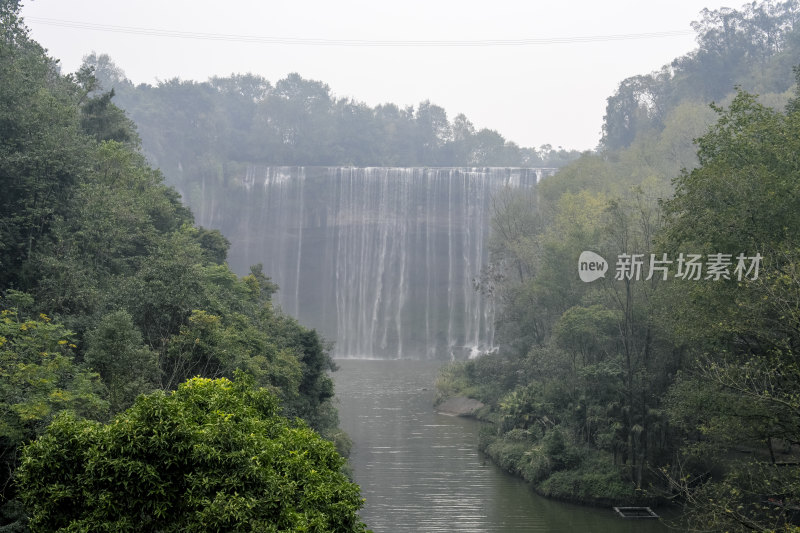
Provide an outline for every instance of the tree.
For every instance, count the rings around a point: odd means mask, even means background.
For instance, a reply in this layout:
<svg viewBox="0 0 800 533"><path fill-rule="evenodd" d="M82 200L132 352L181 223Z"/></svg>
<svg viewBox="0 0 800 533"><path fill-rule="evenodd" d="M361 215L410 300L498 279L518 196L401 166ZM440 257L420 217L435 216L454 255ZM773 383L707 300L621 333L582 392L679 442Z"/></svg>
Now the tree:
<svg viewBox="0 0 800 533"><path fill-rule="evenodd" d="M278 415L278 402L270 392L256 387L241 374L234 380L193 378L171 393L159 392L139 398L132 407L107 424L85 421L70 415L58 416L44 435L26 447L18 475L21 496L31 515L31 529L53 531L61 528L78 531L92 530L188 532L223 531L366 531L356 512L362 505L358 486L348 481L342 470L345 461L332 446L298 420L292 422Z"/></svg>
<svg viewBox="0 0 800 533"><path fill-rule="evenodd" d="M670 394L670 410L673 422L684 430L686 441L681 458L682 468L667 472L667 477L694 507L697 525L737 531L773 529L785 522L784 509L800 499L795 467L777 467L782 463L796 462L800 440L800 401L797 394L800 375L797 359L800 348L800 277L797 272L800 258L796 232L800 225L798 143L800 135L800 114L793 102L784 113L764 107L750 94L740 91L727 109L717 108L719 120L699 142L699 167L676 180L676 196L664 204L669 221L662 237L665 248L674 249L692 246L700 251L763 256L757 276L696 284L672 297L681 310L672 317L672 326L688 345L694 360ZM702 483L687 484L686 479L709 472L716 475ZM735 459L729 456L732 449L740 450Z"/></svg>
<svg viewBox="0 0 800 533"><path fill-rule="evenodd" d="M102 417L107 414L108 404L103 398L103 387L98 375L74 360L74 334L44 314L33 317L22 316L16 307L9 307L0 312L0 469L0 500L3 504L15 496L12 474L18 463L18 451L22 445L41 434L57 413L67 410L83 416ZM33 301L29 296L11 291L4 299L4 304L26 300L32 305Z"/></svg>
<svg viewBox="0 0 800 533"><path fill-rule="evenodd" d="M753 95L741 91L727 109L717 108L719 119L709 132L699 139L699 168L682 174L675 182L676 196L665 203L668 227L661 237L663 248L672 250L693 246L697 252L734 254L744 253L748 257L763 255L762 272L783 271L796 243L796 228L800 227L800 209L797 177L800 173L796 157L800 127L800 114L794 112L786 115L758 103ZM712 291L704 284L692 286L692 297L684 300L691 307L676 324L689 339L705 339L705 348L731 342L763 352L773 327L763 322L763 315L745 316L742 312L760 297L753 292L757 285L741 285L732 282L717 284ZM725 321L718 321L718 316L727 316ZM757 338L761 347L753 345Z"/></svg>
<svg viewBox="0 0 800 533"><path fill-rule="evenodd" d="M670 111L687 100L706 102L723 100L736 85L761 93L782 93L791 87L790 67L797 61L799 41L797 37L798 3L792 0L786 1L766 0L746 3L739 10L726 7L717 10L703 9L700 20L691 24L697 35L698 48L676 59L652 74L633 76L622 81L614 95L609 98L604 120L602 146L610 152L630 145L638 135L649 130L660 131L665 125L663 121Z"/></svg>
<svg viewBox="0 0 800 533"><path fill-rule="evenodd" d="M86 334L87 348L84 355L85 362L100 375L107 388L111 412L116 413L128 408L139 394L151 392L156 389L159 383L159 370L156 355L143 344L141 333L136 328L129 313L119 309L104 316L96 328Z"/></svg>
<svg viewBox="0 0 800 533"><path fill-rule="evenodd" d="M110 102L115 95L114 88L109 91L89 99L82 105L81 110L82 114L81 123L84 132L95 137L97 141L111 140L123 143L133 143L138 141L135 132L135 126L120 108Z"/></svg>
<svg viewBox="0 0 800 533"><path fill-rule="evenodd" d="M651 121L657 112L655 99L652 93L652 78L648 76L635 76L622 81L615 94L607 99L606 114L604 118L602 146L609 150L624 148L630 145L634 140L637 134L652 126Z"/></svg>
<svg viewBox="0 0 800 533"><path fill-rule="evenodd" d="M18 463L18 446L38 436L60 411L100 421L131 406L137 396L157 388L173 389L190 376L233 378L238 368L279 398L283 415L304 418L314 429L336 438L336 414L331 402L332 382L326 373L333 365L324 341L272 307L271 296L278 287L256 266L248 277L238 278L225 263L229 243L219 231L194 227L193 216L174 189L164 186L162 174L148 165L122 112L111 103L111 93L99 87L89 64L73 75L61 76L56 63L29 36L18 15L19 2L0 0L0 290L3 294L0 336L0 504L0 529L24 515L21 511L7 512L16 501L12 473ZM240 78L227 85L163 83L161 99L149 112L162 113L166 107L192 131L183 151L169 155L218 179L222 172L212 175L218 161L212 152L207 162L193 163L226 129L217 123L218 96L240 105L243 114L264 101L270 89L264 80ZM106 81L127 82L106 58L95 59ZM178 100L190 100L190 112L181 114ZM134 88L123 82L119 89L130 97Z"/></svg>
<svg viewBox="0 0 800 533"><path fill-rule="evenodd" d="M567 310L559 319L554 328L554 343L572 356L573 367L577 367L577 360L580 360L581 366L601 362L615 353L617 340L616 335L619 331L620 312L597 304L587 307L576 306Z"/></svg>
<svg viewBox="0 0 800 533"><path fill-rule="evenodd" d="M80 71L85 71L90 73L96 84L94 90L98 92L102 92L114 90L117 92L121 91L129 91L133 89L133 84L127 79L123 70L113 62L108 54L98 54L94 52L84 57Z"/></svg>
<svg viewBox="0 0 800 533"><path fill-rule="evenodd" d="M320 82L304 79L296 73L291 73L284 79L277 82L271 97L265 103L270 111L271 119L276 123L282 134L281 140L286 160L289 164L319 164L325 162L328 157L332 138L330 134L331 125L330 114L332 103L329 86Z"/></svg>
<svg viewBox="0 0 800 533"><path fill-rule="evenodd" d="M475 129L473 124L463 113L459 113L454 119L451 127L453 140L451 150L452 161L457 165L467 161L473 149L473 140L475 133Z"/></svg>
<svg viewBox="0 0 800 533"><path fill-rule="evenodd" d="M248 354L222 325L219 317L200 310L194 310L188 319L188 324L182 325L179 333L170 338L162 366L164 371L163 388L172 389L176 384L194 376L216 378L233 372L234 368L243 368Z"/></svg>
<svg viewBox="0 0 800 533"><path fill-rule="evenodd" d="M420 102L415 115L416 132L419 153L418 160L425 165L441 165L442 155L441 151L445 144L452 140L453 133L444 109L427 101Z"/></svg>
<svg viewBox="0 0 800 533"><path fill-rule="evenodd" d="M504 151L506 142L503 136L496 131L483 128L474 135L472 143L472 149L469 156L468 164L476 166L500 166L506 164Z"/></svg>
<svg viewBox="0 0 800 533"><path fill-rule="evenodd" d="M0 5L0 188L3 192L0 196L0 287L15 287L25 291L32 282L24 270L35 246L48 233L54 219L66 211L68 197L83 172L87 153L87 139L80 135L74 88L65 78L57 74L55 62L47 57L39 45L30 40L18 14L19 6L17 1L3 1Z"/></svg>

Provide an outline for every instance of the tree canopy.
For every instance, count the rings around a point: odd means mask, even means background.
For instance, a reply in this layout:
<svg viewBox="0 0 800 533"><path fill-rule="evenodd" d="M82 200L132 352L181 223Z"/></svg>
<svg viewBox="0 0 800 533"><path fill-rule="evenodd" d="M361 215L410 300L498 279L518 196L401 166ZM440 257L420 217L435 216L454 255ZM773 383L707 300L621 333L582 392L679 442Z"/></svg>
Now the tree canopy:
<svg viewBox="0 0 800 533"><path fill-rule="evenodd" d="M795 0L777 1L746 2L740 9L725 7L715 10L703 9L701 19L692 23L698 44L695 50L674 60L651 74L632 76L622 81L614 95L608 98L601 145L610 151L630 146L637 135L661 131L670 112L686 101L703 102L722 101L737 84L749 92L762 94L785 93L794 81L790 71L797 61L800 43L797 36L797 23L800 7Z"/></svg>
<svg viewBox="0 0 800 533"><path fill-rule="evenodd" d="M25 447L18 474L22 500L31 513L30 528L37 531L231 531L313 531L348 532L366 531L356 512L362 505L358 486L348 481L341 469L344 462L332 443L323 439L300 421L291 422L279 414L278 399L267 390L254 388L252 381L241 375L235 380L194 378L180 385L176 391L139 397L134 405L106 424L78 419L66 413L57 417L37 440Z"/></svg>
<svg viewBox="0 0 800 533"><path fill-rule="evenodd" d="M245 276L237 276L226 265L228 241L219 231L198 227L176 190L164 184L164 176L145 160L135 126L114 103L115 91L100 89L91 67L64 76L55 60L27 35L16 0L0 0L0 191L0 428L0 527L22 528L28 514L18 498L26 483L15 476L22 445L42 435L48 427L78 427L99 433L103 423L132 407L138 397L161 391L162 402L188 378L232 379L237 371L249 375L254 387L266 389L273 396L268 419L278 425L277 416L303 419L308 426L286 422L302 441L313 442L312 428L346 452L349 440L337 428L337 413L331 402L334 385L327 373L334 368L326 341L274 307L270 298L278 289L257 264ZM338 472L340 463L326 455L325 464ZM313 443L308 445L327 454L331 448ZM319 524L328 519L309 517L309 524ZM243 78L240 85L258 91ZM230 389L245 395L243 387Z"/></svg>

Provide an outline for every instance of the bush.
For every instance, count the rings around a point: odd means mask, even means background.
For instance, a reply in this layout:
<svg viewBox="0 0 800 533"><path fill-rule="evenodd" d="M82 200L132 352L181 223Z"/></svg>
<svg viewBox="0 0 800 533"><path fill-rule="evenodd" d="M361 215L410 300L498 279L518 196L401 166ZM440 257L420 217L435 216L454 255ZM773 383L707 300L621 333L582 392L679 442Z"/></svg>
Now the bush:
<svg viewBox="0 0 800 533"><path fill-rule="evenodd" d="M540 439L534 432L516 428L499 437L496 428L491 426L480 431L480 448L498 465L511 473L520 475L534 486L535 490L544 496L584 503L628 503L645 500L643 495L634 490L633 485L625 481L618 467L613 465L608 454L577 446L570 441L562 427L551 428Z"/></svg>
<svg viewBox="0 0 800 533"><path fill-rule="evenodd" d="M535 484L547 479L554 472L554 467L552 459L544 453L532 453L528 462L523 466L522 471L524 479Z"/></svg>
<svg viewBox="0 0 800 533"><path fill-rule="evenodd" d="M530 445L525 443L513 441L508 441L504 439L496 439L485 448L485 452L502 468L512 473L517 474L521 473L522 466L526 459L526 454Z"/></svg>
<svg viewBox="0 0 800 533"><path fill-rule="evenodd" d="M363 505L358 486L349 482L341 470L344 462L331 443L324 440L300 421L291 422L278 415L278 402L268 390L254 388L251 380L240 374L235 381L193 378L171 394L158 393L139 397L133 406L107 424L82 420L66 413L57 417L43 436L26 446L18 473L19 493L29 512L31 529L41 531L161 531L165 532L246 531L365 531L356 511Z"/></svg>
<svg viewBox="0 0 800 533"><path fill-rule="evenodd" d="M527 442L532 443L537 440L537 432L533 429L529 429L515 428L505 433L504 438L507 440L512 441Z"/></svg>
<svg viewBox="0 0 800 533"><path fill-rule="evenodd" d="M539 484L538 488L544 496L584 503L629 504L638 500L637 494L633 485L623 479L618 468L610 463L605 456L591 454L579 467L561 470L553 473L546 479Z"/></svg>

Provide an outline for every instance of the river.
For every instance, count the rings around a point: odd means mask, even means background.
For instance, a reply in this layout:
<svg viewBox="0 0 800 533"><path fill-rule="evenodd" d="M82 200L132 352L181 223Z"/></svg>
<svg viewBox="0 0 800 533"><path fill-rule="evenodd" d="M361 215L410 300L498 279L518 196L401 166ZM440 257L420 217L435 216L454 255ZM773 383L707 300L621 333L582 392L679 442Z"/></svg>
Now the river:
<svg viewBox="0 0 800 533"><path fill-rule="evenodd" d="M440 362L399 360L362 360L338 359L339 370L332 374L336 387L341 428L347 432L354 442L350 459L355 480L361 487L366 502L360 516L375 533L430 532L513 532L662 533L670 530L656 520L620 519L610 508L593 508L555 502L536 495L525 482L503 471L477 451L479 423L474 420L437 414L433 409L434 382Z"/></svg>

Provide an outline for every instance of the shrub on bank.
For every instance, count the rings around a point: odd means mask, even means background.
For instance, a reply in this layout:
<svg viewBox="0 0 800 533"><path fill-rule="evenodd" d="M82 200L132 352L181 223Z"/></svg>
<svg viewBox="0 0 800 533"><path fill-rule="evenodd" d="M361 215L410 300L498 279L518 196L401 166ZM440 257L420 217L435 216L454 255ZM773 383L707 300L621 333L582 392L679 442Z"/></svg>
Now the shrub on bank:
<svg viewBox="0 0 800 533"><path fill-rule="evenodd" d="M632 485L624 480L618 467L612 464L605 454L588 448L575 446L560 427L553 428L537 439L534 432L517 428L499 436L493 427L488 426L480 432L479 448L503 469L528 481L539 494L548 497L587 504L631 503L643 500L643 496L636 491Z"/></svg>
<svg viewBox="0 0 800 533"><path fill-rule="evenodd" d="M529 443L512 440L484 435L481 439L479 443L481 450L485 453L497 464L505 470L516 475L523 475L522 469L525 461L525 456L529 449L530 445Z"/></svg>
<svg viewBox="0 0 800 533"><path fill-rule="evenodd" d="M515 370L516 358L501 358L493 356L487 356L447 365L440 369L436 381L436 396L433 404L437 405L449 397L458 396L463 396L476 399L486 404L496 405L510 390L514 390L519 383L520 376Z"/></svg>
<svg viewBox="0 0 800 533"><path fill-rule="evenodd" d="M640 501L643 495L637 493L633 485L623 479L618 468L608 462L607 458L591 453L587 453L582 463L574 469L565 469L554 473L537 485L537 491L547 497L584 503L621 504L629 504Z"/></svg>

